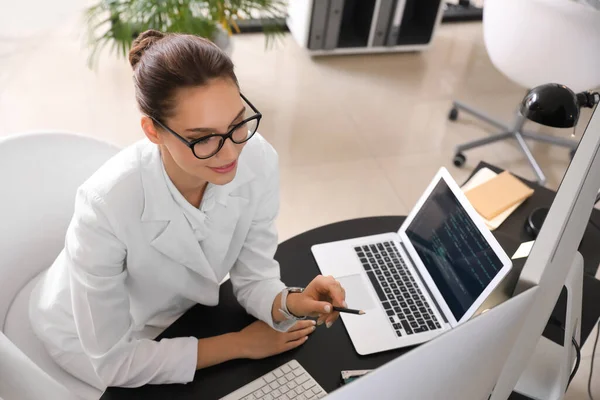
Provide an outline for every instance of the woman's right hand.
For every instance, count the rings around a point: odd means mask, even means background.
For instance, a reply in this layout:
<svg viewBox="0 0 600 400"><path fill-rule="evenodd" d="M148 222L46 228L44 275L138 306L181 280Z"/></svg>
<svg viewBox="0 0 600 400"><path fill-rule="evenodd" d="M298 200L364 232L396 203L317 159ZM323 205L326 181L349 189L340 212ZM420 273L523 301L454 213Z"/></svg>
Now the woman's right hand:
<svg viewBox="0 0 600 400"><path fill-rule="evenodd" d="M287 332L280 332L275 330L265 323L261 321L257 321L251 324L239 332L240 346L241 344L243 358L258 359L264 358L291 350L305 343L309 335L315 331L315 321L311 320L303 320L298 322Z"/></svg>

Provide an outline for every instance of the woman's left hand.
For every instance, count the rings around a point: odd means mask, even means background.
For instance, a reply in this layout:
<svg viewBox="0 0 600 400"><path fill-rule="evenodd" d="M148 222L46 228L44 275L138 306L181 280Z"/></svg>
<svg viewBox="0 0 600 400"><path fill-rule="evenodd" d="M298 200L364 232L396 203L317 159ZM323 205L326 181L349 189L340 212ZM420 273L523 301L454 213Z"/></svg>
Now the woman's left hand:
<svg viewBox="0 0 600 400"><path fill-rule="evenodd" d="M319 275L306 287L303 293L295 294L290 294L287 299L287 305L288 309L293 315L302 316L318 317L317 324L320 325L325 322L328 329L339 316L339 312L334 311L332 306L343 307L347 307L345 300L345 290L338 281L331 276L326 276Z"/></svg>

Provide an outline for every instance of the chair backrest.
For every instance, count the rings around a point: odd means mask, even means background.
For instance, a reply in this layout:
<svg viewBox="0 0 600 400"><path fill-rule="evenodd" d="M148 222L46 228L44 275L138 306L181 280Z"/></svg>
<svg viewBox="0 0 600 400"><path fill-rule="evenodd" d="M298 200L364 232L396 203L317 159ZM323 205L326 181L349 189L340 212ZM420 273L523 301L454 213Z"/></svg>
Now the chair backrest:
<svg viewBox="0 0 600 400"><path fill-rule="evenodd" d="M546 83L558 83L566 85L577 92L600 87L600 11L586 5L570 0L486 0L484 10L484 19L483 26L486 49L494 65L510 79L525 88L531 88Z"/></svg>
<svg viewBox="0 0 600 400"><path fill-rule="evenodd" d="M51 265L64 246L65 233L73 213L76 189L106 161L118 152L118 148L110 144L80 135L56 132L19 134L0 140L0 185L1 189L0 202L0 270L0 331L3 331L7 311L16 295L32 278Z"/></svg>
<svg viewBox="0 0 600 400"><path fill-rule="evenodd" d="M72 394L62 385L52 378L32 361L23 353L0 331L0 399L11 400L35 400L39 399L58 400L74 400L77 398Z"/></svg>

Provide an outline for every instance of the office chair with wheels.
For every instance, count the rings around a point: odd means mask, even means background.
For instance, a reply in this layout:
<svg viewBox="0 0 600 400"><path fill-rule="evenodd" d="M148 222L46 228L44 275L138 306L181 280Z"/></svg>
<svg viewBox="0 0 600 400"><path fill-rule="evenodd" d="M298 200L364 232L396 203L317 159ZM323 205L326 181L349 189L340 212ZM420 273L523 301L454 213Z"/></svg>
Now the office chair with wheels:
<svg viewBox="0 0 600 400"><path fill-rule="evenodd" d="M55 363L34 333L30 324L28 311L30 294L36 283L62 250L67 228L72 216L77 188L107 160L118 152L117 148L109 144L80 135L54 132L16 135L0 140L0 184L2 188L2 206L0 210L1 225L0 233L0 359L6 354L12 354L17 364L30 369L32 363L41 369L28 380L19 381L22 385L16 387L9 382L11 375L0 373L0 388L9 386L12 396L0 392L0 397L26 399L34 392L23 386L27 381L31 385L40 384L35 375L44 375L43 381L57 391L65 390L85 399L97 399L102 395L99 391L69 374ZM16 354L17 349L23 352L22 356ZM24 390L23 394L15 393L19 389ZM43 398L53 398L49 395Z"/></svg>
<svg viewBox="0 0 600 400"><path fill-rule="evenodd" d="M600 81L600 11L588 6L570 0L486 0L483 23L484 39L487 51L494 66L510 79L528 89L543 84L553 82L563 84L578 92L599 87ZM459 167L465 164L466 158L463 152L478 147L514 137L527 158L540 184L545 184L546 178L525 140L529 139L566 147L573 155L578 143L573 140L523 130L525 119L518 111L515 119L510 125L499 121L459 101L455 101L449 115L449 120L454 121L458 118L459 112L465 112L499 129L501 133L459 145L456 149L454 164ZM523 99L517 98L515 105Z"/></svg>

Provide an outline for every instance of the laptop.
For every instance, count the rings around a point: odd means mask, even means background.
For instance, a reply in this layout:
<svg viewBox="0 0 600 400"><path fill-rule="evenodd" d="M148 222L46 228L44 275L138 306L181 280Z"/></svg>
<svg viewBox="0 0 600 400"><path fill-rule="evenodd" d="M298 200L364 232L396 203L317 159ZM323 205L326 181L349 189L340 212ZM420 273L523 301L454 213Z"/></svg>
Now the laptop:
<svg viewBox="0 0 600 400"><path fill-rule="evenodd" d="M397 232L315 245L311 250L323 275L332 275L345 287L347 307L362 309L367 313L360 316L342 313L341 317L357 352L365 355L418 344L428 341L472 317L484 301L513 267L511 261L446 169L441 168Z"/></svg>

